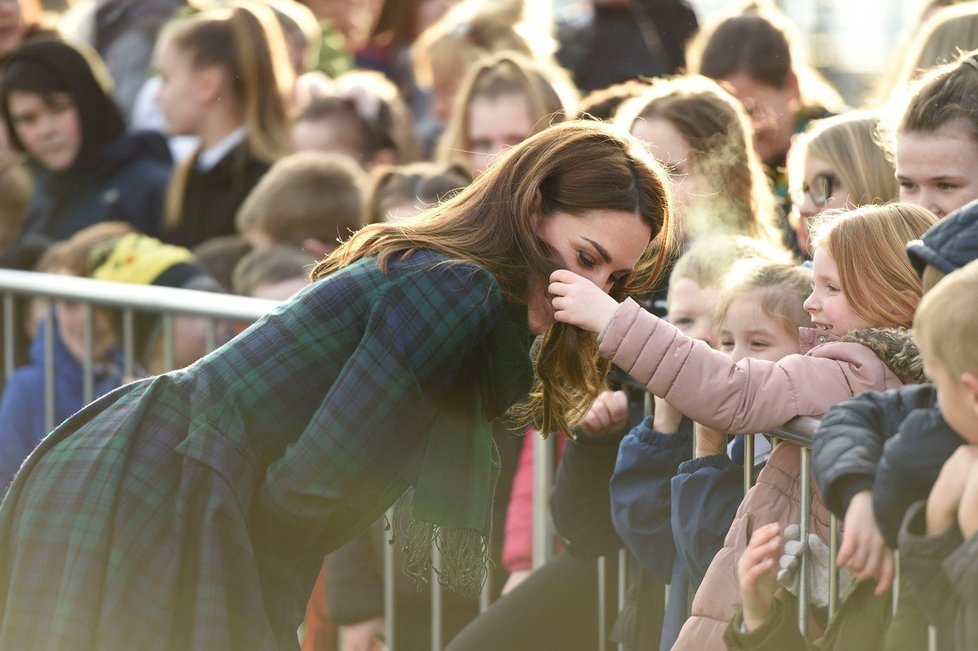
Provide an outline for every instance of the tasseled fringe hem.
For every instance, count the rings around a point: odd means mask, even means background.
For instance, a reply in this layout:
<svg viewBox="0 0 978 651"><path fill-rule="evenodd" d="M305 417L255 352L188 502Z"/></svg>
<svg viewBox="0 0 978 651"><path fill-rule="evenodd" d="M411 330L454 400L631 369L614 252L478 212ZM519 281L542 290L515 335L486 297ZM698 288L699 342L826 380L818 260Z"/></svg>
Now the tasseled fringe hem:
<svg viewBox="0 0 978 651"><path fill-rule="evenodd" d="M441 586L450 591L466 597L479 597L493 562L489 557L489 542L487 537L474 529L445 528L434 523L416 520L412 517L413 491L408 491L395 506L390 540L389 544L399 544L405 559L404 573L415 583L419 591L429 579L433 568ZM439 566L433 566L432 552L436 547L440 556Z"/></svg>

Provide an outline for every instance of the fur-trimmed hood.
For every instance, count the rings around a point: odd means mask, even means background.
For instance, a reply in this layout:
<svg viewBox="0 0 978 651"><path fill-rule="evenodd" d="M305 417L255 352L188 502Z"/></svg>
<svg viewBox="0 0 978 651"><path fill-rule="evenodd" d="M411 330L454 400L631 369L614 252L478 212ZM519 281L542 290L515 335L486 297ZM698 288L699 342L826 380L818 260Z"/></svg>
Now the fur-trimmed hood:
<svg viewBox="0 0 978 651"><path fill-rule="evenodd" d="M923 365L920 353L911 331L898 328L867 328L853 331L841 338L841 341L861 344L872 350L904 384L918 384L926 382L923 370Z"/></svg>

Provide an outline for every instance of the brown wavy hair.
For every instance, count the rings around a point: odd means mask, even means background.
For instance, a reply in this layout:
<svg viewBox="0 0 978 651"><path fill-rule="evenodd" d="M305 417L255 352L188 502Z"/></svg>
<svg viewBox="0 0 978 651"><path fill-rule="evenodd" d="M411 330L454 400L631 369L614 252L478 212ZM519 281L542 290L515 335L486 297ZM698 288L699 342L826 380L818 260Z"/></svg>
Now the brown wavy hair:
<svg viewBox="0 0 978 651"><path fill-rule="evenodd" d="M430 209L413 219L395 224L371 224L358 231L312 271L312 279L322 278L364 257L374 256L383 271L393 255L407 256L423 248L486 268L496 278L506 301L527 305L532 289L547 286L552 271L563 266L554 252L537 234L538 218L559 211L586 219L591 210L635 212L651 229L654 238L632 271L615 284L610 294L617 299L648 293L659 278L667 261L658 251L668 250L672 236L672 216L665 174L640 141L607 125L576 121L550 127L507 151L498 163L453 198ZM603 387L610 364L598 356L597 336L563 324L554 324L544 336L536 362L536 379L528 401L514 408L510 414L519 425L533 423L543 432L566 431L585 414Z"/></svg>

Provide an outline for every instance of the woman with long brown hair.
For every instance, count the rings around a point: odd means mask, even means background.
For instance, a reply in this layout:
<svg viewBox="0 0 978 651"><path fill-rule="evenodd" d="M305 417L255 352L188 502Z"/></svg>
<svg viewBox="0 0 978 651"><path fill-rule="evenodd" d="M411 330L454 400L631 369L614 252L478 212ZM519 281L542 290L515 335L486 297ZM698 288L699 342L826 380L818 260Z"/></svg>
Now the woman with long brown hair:
<svg viewBox="0 0 978 651"><path fill-rule="evenodd" d="M555 324L545 284L553 269L569 268L620 299L649 289L664 263L653 256L652 240L670 237L671 212L663 173L638 141L596 123L568 123L543 131L508 151L500 162L458 195L406 223L370 225L359 231L315 268L313 283L231 342L186 369L132 383L77 413L48 436L18 473L0 509L0 648L284 649L292 646L323 557L373 522L400 497L395 535L405 550L409 573L428 576L432 543L442 551L438 579L450 590L477 594L485 578L489 513L496 467L488 422L530 393L512 415L548 431L568 428L587 410L603 384L608 365L599 361L596 336ZM533 334L544 338L534 369L528 353Z"/></svg>

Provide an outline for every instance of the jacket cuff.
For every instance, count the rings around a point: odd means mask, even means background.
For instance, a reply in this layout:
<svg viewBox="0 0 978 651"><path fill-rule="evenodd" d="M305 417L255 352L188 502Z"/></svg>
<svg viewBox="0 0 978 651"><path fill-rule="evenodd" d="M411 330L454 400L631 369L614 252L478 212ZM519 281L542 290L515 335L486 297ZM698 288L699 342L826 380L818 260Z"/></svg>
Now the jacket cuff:
<svg viewBox="0 0 978 651"><path fill-rule="evenodd" d="M782 624L782 620L786 617L787 611L779 599L775 598L772 602L772 607L762 624L753 630L744 632L745 628L742 609L739 609L730 622L724 634L724 640L729 649L740 650L748 650L766 648L770 643L772 638Z"/></svg>
<svg viewBox="0 0 978 651"><path fill-rule="evenodd" d="M844 518L853 497L860 492L873 490L873 478L861 475L849 475L845 477L837 480L834 492L839 501L838 505L840 512L836 513L837 517ZM827 505L831 509L834 505L830 503L826 499Z"/></svg>
<svg viewBox="0 0 978 651"><path fill-rule="evenodd" d="M609 359L613 358L623 338L623 333L628 331L628 326L622 329L614 336L608 336L615 328L611 327L618 321L626 320L630 314L633 322L637 312L642 310L641 306L630 297L621 303L598 335L599 353L602 357Z"/></svg>
<svg viewBox="0 0 978 651"><path fill-rule="evenodd" d="M716 454L695 458L682 462L679 466L676 474L693 474L700 469L711 468L722 470L735 466L734 462L725 454ZM739 473L741 471L740 467L736 466Z"/></svg>
<svg viewBox="0 0 978 651"><path fill-rule="evenodd" d="M609 433L598 436L587 435L573 427L571 431L572 435L567 442L568 445L577 445L585 447L597 447L608 448L614 446L616 448L623 438L627 433L627 431Z"/></svg>
<svg viewBox="0 0 978 651"><path fill-rule="evenodd" d="M681 428L675 433L667 434L647 426L644 423L632 430L636 438L644 444L656 447L662 449L673 449L686 447L692 450L692 433Z"/></svg>

